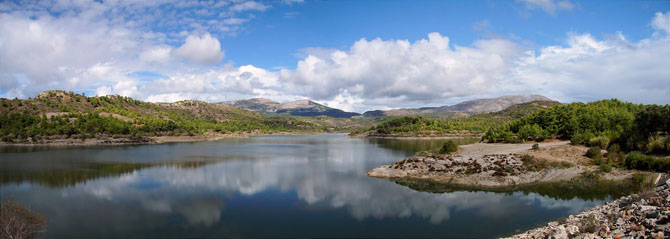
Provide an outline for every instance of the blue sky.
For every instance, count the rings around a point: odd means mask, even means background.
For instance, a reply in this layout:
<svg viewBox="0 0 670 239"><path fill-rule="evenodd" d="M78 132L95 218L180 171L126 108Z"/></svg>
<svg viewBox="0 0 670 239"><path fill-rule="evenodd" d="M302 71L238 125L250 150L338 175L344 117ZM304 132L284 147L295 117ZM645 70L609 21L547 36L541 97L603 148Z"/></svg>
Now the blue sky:
<svg viewBox="0 0 670 239"><path fill-rule="evenodd" d="M315 47L345 49L360 38L407 39L412 42L425 37L428 32L439 32L449 36L453 44L467 46L476 40L489 37L493 34L517 41L531 41L534 48L549 45L564 45L568 32L583 33L591 33L598 39L621 30L628 39L636 41L647 37L655 32L649 24L650 16L659 11L666 11L670 9L670 1L592 1L578 2L573 10L557 10L553 15L538 9L534 11L515 1L313 1L300 4L281 5L258 15L237 37L224 37L221 44L228 46L229 59L238 64L251 64L266 68L280 66L295 67L297 58L295 56L302 48ZM294 17L285 18L290 13L294 13Z"/></svg>
<svg viewBox="0 0 670 239"><path fill-rule="evenodd" d="M618 98L638 103L667 104L670 100L670 71L667 58L670 53L670 1L582 1L560 0L470 1L261 1L234 0L230 1L105 1L1 2L0 8L0 98L33 97L43 90L60 89L96 95L118 94L151 101L170 101L193 99L215 102L244 98L263 97L281 101L309 98L330 106L361 112L365 110L446 105L469 99L514 94L541 94L565 102Z"/></svg>

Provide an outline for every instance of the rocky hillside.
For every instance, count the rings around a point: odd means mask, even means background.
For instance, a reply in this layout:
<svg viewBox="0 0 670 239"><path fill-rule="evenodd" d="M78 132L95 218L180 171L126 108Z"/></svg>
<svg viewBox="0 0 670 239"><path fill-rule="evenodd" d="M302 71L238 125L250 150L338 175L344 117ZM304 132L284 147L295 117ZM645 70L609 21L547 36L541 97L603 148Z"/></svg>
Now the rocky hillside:
<svg viewBox="0 0 670 239"><path fill-rule="evenodd" d="M118 95L95 97L88 97L70 92L54 90L40 93L36 98L21 100L10 100L2 99L2 105L0 105L0 113L20 112L38 115L46 114L47 116L60 115L71 113L80 113L84 114L96 112L105 115L109 115L125 121L131 121L138 118L149 117L174 120L178 118L189 119L198 119L222 122L237 120L259 120L265 118L257 113L228 106L192 100L188 100L171 103L157 103L145 102Z"/></svg>
<svg viewBox="0 0 670 239"><path fill-rule="evenodd" d="M325 106L309 100L302 100L280 103L268 99L260 98L254 98L252 99L222 102L221 104L243 109L254 111L263 114L268 114L270 115L275 114L295 116L328 116L336 118L348 118L360 115L359 113L347 112L337 109Z"/></svg>
<svg viewBox="0 0 670 239"><path fill-rule="evenodd" d="M379 110L365 112L363 116L368 117L391 116L412 116L417 115L440 116L448 116L457 113L466 113L470 114L475 113L479 113L496 112L501 111L511 106L518 104L530 102L553 102L545 104L557 104L559 103L546 97L539 95L533 95L527 96L515 95L513 96L504 96L496 98L477 99L463 102L450 106L432 107L428 107L412 109L396 109L383 111Z"/></svg>

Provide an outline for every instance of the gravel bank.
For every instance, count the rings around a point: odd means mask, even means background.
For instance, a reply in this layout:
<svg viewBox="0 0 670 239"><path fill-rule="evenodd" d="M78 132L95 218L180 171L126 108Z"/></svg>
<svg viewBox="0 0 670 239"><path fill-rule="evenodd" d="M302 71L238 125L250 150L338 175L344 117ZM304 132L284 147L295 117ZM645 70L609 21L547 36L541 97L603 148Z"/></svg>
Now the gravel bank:
<svg viewBox="0 0 670 239"><path fill-rule="evenodd" d="M549 223L545 226L531 230L521 234L515 235L508 238L528 239L551 238L559 239L576 238L670 238L670 179L650 191L640 193L627 196L606 204L567 218Z"/></svg>

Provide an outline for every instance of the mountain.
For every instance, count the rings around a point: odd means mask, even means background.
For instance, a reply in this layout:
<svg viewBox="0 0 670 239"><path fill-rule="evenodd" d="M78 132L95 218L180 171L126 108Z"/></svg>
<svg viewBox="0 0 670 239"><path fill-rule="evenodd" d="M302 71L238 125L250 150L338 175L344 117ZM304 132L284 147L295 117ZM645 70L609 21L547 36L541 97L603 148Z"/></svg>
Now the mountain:
<svg viewBox="0 0 670 239"><path fill-rule="evenodd" d="M249 99L223 102L221 104L243 109L249 110L264 114L275 114L297 116L328 116L336 118L348 118L360 115L360 114L352 112L347 112L337 109L325 106L309 100L302 100L280 103L268 99L260 98Z"/></svg>
<svg viewBox="0 0 670 239"><path fill-rule="evenodd" d="M363 114L364 117L391 116L402 116L425 115L448 115L456 113L466 113L470 114L475 113L496 112L501 111L513 105L530 102L541 101L556 102L548 98L540 95L521 96L523 95L515 95L511 96L505 96L494 98L476 99L462 102L452 106L430 107L426 107L415 109L396 109L383 111L379 110L372 111L368 111Z"/></svg>
<svg viewBox="0 0 670 239"><path fill-rule="evenodd" d="M546 97L539 95L533 95L527 96L515 95L513 96L505 96L494 98L478 99L467 101L462 102L452 106L446 106L438 107L436 111L460 112L471 113L494 112L503 110L508 107L517 104L529 102L534 101L554 101Z"/></svg>
<svg viewBox="0 0 670 239"><path fill-rule="evenodd" d="M531 114L539 110L551 108L555 106L561 105L561 103L554 101L535 100L535 101L526 102L512 105L500 111L494 112L469 113L459 112L452 112L440 111L447 113L437 114L420 115L397 117L393 117L373 127L362 130L353 131L349 136L362 137L431 137L462 136L466 135L477 136L491 128L494 128L514 120ZM372 113L378 113L381 111L373 111ZM381 119L379 118L368 118L371 119ZM393 111L395 114L399 111Z"/></svg>
<svg viewBox="0 0 670 239"><path fill-rule="evenodd" d="M269 99L261 98L253 98L251 99L241 100L222 102L221 104L237 108L249 110L257 112L274 112L278 109L280 104L276 102Z"/></svg>

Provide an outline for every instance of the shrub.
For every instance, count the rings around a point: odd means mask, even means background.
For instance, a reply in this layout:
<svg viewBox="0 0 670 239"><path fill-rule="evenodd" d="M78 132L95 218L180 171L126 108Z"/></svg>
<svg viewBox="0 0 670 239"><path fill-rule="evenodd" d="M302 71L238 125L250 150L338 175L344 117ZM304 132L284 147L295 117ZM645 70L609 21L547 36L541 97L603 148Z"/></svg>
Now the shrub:
<svg viewBox="0 0 670 239"><path fill-rule="evenodd" d="M593 164L596 165L601 165L605 163L603 158L602 155L596 155L593 159Z"/></svg>
<svg viewBox="0 0 670 239"><path fill-rule="evenodd" d="M445 154L456 152L458 149L458 145L454 142L450 140L446 142L445 142L441 148L440 149L440 153Z"/></svg>
<svg viewBox="0 0 670 239"><path fill-rule="evenodd" d="M602 149L607 149L607 147L610 141L609 138L608 138L604 136L600 136L598 137L592 138L587 142L589 142L589 146L597 146L601 148Z"/></svg>
<svg viewBox="0 0 670 239"><path fill-rule="evenodd" d="M532 145L532 149L534 150L538 150L539 148L539 144L536 143Z"/></svg>
<svg viewBox="0 0 670 239"><path fill-rule="evenodd" d="M534 157L532 155L524 154L522 157L522 163L523 161L525 165L526 164L532 162L532 161Z"/></svg>
<svg viewBox="0 0 670 239"><path fill-rule="evenodd" d="M670 152L670 137L651 137L646 145L646 152L649 153L660 154L668 152Z"/></svg>
<svg viewBox="0 0 670 239"><path fill-rule="evenodd" d="M608 152L607 155L607 162L612 163L618 163L619 161L617 157L617 153L612 152Z"/></svg>
<svg viewBox="0 0 670 239"><path fill-rule="evenodd" d="M608 163L604 164L600 164L599 168L600 168L601 171L606 172L611 172L612 168L612 165Z"/></svg>
<svg viewBox="0 0 670 239"><path fill-rule="evenodd" d="M37 238L39 233L45 229L46 222L44 217L35 213L19 204L11 199L0 206L0 229L0 238Z"/></svg>
<svg viewBox="0 0 670 239"><path fill-rule="evenodd" d="M621 151L620 148L621 147L617 144L611 144L613 145L609 146L608 151L608 155L609 153L613 153L615 154Z"/></svg>
<svg viewBox="0 0 670 239"><path fill-rule="evenodd" d="M653 156L647 155L642 154L638 152L631 152L626 159L625 166L630 169L644 170L662 172L666 172L670 171L670 158L658 158Z"/></svg>
<svg viewBox="0 0 670 239"><path fill-rule="evenodd" d="M602 157L601 148L597 146L592 146L594 147L590 147L588 151L586 152L585 156L591 158L595 158L599 156Z"/></svg>

